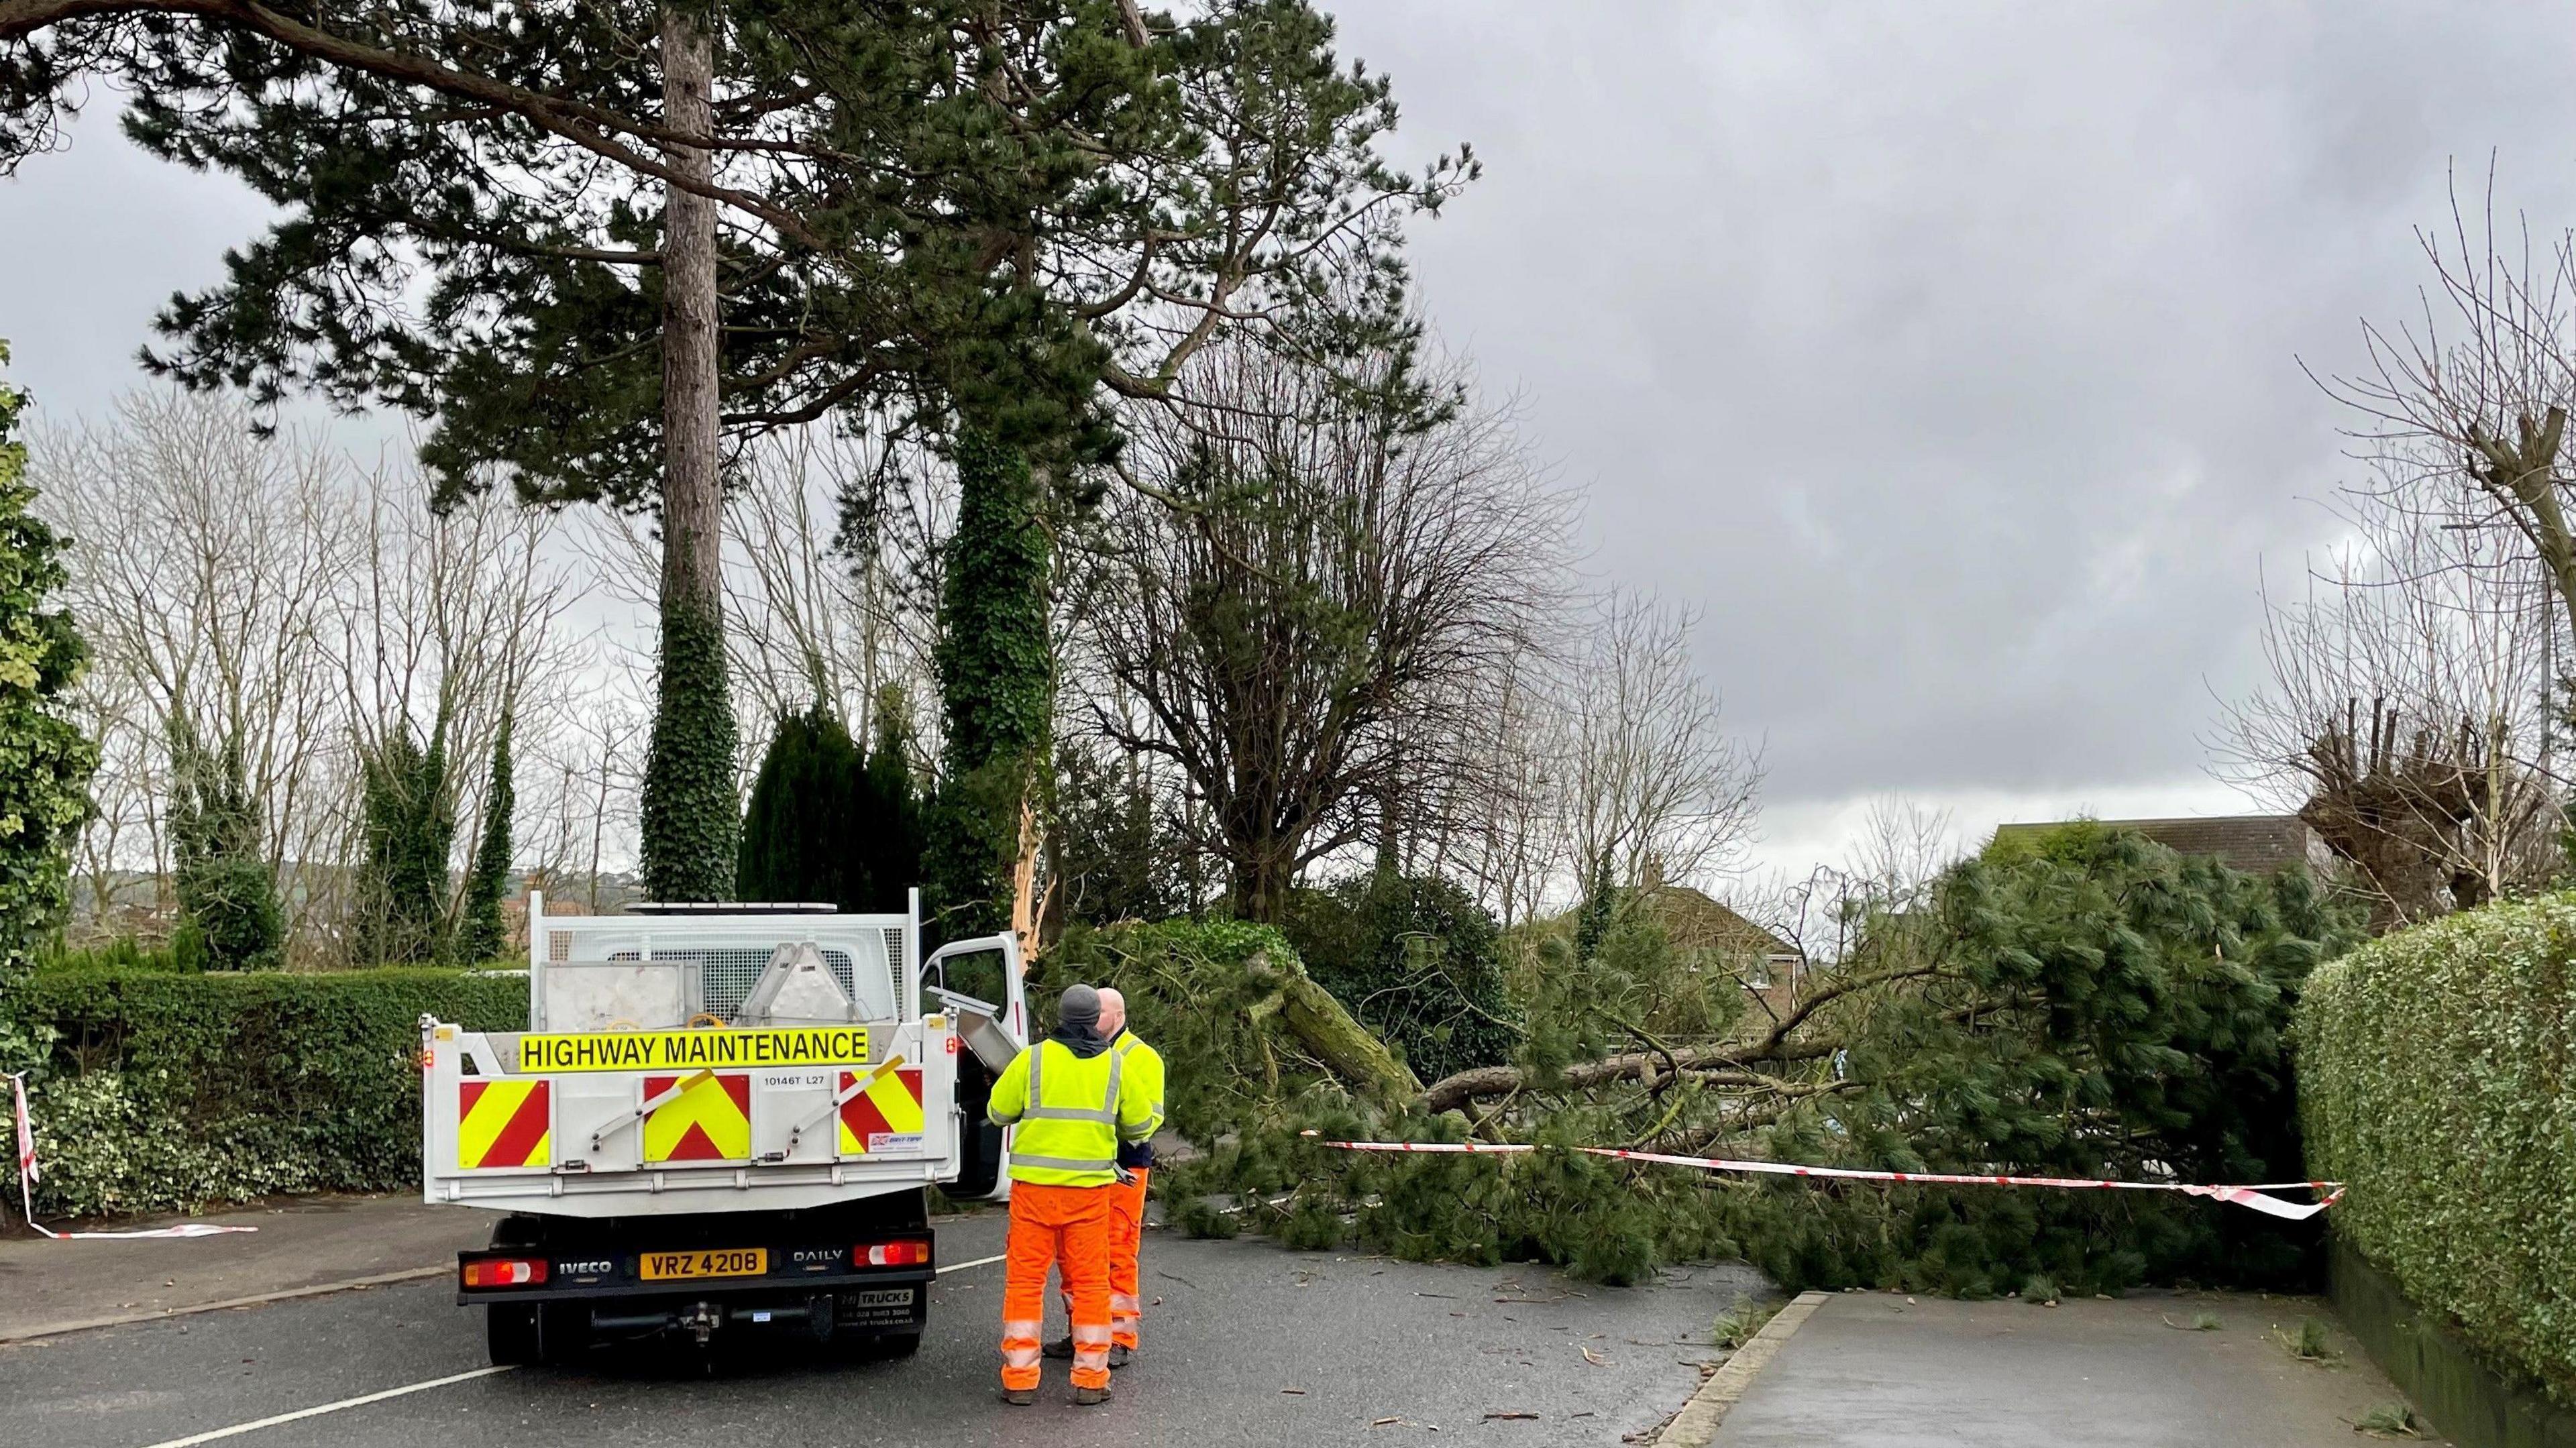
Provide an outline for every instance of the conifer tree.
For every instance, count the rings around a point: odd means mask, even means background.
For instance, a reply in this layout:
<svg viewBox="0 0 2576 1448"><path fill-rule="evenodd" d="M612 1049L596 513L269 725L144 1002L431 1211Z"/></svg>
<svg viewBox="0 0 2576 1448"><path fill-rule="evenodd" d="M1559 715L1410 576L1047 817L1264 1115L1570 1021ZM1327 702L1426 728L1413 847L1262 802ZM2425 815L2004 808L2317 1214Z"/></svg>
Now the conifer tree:
<svg viewBox="0 0 2576 1448"><path fill-rule="evenodd" d="M1027 466L1078 497L1080 468L1114 451L1103 394L1167 399L1196 351L1251 318L1324 357L1409 336L1400 253L1404 217L1435 208L1475 172L1464 151L1407 174L1377 153L1397 114L1387 81L1335 57L1332 23L1302 0L1222 0L1186 23L1144 14L1131 0L950 0L852 10L800 0L743 0L712 16L674 0L503 10L325 0L294 18L256 8L172 11L166 0L0 0L0 166L47 148L90 73L109 72L131 96L129 134L154 153L239 175L288 213L263 240L232 255L224 285L174 302L159 324L178 345L155 363L189 385L248 385L264 401L306 384L345 405L388 404L433 422L422 455L452 493L506 474L531 498L660 500L665 540L661 668L644 837L648 883L666 897L722 893L738 824L711 764L729 729L714 560L720 434L750 435L893 399L1015 456L974 470L1004 484ZM1028 813L1044 749L1011 765L970 751L942 794L1014 822ZM951 876L972 892L986 844L968 841ZM1043 565L999 580L1025 592L1046 587ZM953 909L1001 913L961 894Z"/></svg>
<svg viewBox="0 0 2576 1448"><path fill-rule="evenodd" d="M879 691L872 712L871 737L855 820L859 838L856 854L864 862L865 882L857 908L873 912L899 912L905 908L910 890L921 885L925 850L925 813L915 775L908 705L900 685L887 685Z"/></svg>
<svg viewBox="0 0 2576 1448"><path fill-rule="evenodd" d="M502 906L510 870L515 799L511 750L511 721L505 716L496 735L492 753L483 825L467 887L455 954L459 960L470 963L499 959L506 949L508 932Z"/></svg>
<svg viewBox="0 0 2576 1448"><path fill-rule="evenodd" d="M806 712L783 719L764 754L746 807L736 877L742 899L764 901L826 903L857 911L869 893L859 831L855 828L864 768L862 756L842 723L820 703Z"/></svg>

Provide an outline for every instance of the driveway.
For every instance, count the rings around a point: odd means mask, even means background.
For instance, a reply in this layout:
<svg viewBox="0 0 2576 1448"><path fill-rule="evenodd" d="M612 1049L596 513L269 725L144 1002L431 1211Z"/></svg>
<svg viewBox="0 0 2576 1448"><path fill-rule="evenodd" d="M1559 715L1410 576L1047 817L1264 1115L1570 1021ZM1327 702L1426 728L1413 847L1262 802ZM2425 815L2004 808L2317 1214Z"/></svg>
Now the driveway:
<svg viewBox="0 0 2576 1448"><path fill-rule="evenodd" d="M1543 1269L1435 1267L1151 1234L1145 1255L1146 1348L1104 1409L1073 1409L1057 1362L1037 1408L1007 1409L996 1396L1002 1218L988 1214L943 1222L929 1333L916 1359L854 1365L770 1352L709 1363L687 1353L595 1357L579 1369L486 1372L479 1310L456 1307L445 1280L414 1281L0 1345L0 1407L14 1440L60 1448L148 1448L224 1440L251 1448L437 1444L442 1448L609 1444L624 1448L747 1443L843 1448L859 1445L1372 1444L1402 1443L1612 1444L1671 1415L1697 1385L1713 1319L1760 1283L1744 1268L1685 1269L1637 1290L1571 1283ZM216 1254L232 1237L186 1244Z"/></svg>

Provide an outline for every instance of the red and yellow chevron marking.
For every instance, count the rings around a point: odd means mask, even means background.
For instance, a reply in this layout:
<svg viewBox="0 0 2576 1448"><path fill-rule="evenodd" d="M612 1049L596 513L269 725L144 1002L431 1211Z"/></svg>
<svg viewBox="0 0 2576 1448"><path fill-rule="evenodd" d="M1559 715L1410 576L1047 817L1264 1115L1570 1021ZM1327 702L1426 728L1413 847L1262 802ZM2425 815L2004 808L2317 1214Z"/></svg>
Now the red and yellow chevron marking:
<svg viewBox="0 0 2576 1448"><path fill-rule="evenodd" d="M461 1170L550 1166L550 1084L547 1080L469 1079L459 1083L458 1165Z"/></svg>
<svg viewBox="0 0 2576 1448"><path fill-rule="evenodd" d="M922 1071L915 1069L903 1069L882 1074L864 1090L841 1105L839 1116L838 1143L842 1155L864 1155L870 1150L871 1138L892 1134L918 1137L924 1130ZM856 1073L840 1073L835 1091L847 1090L856 1078Z"/></svg>
<svg viewBox="0 0 2576 1448"><path fill-rule="evenodd" d="M648 1101L677 1085L685 1086L678 1097L650 1113L643 1122L643 1163L746 1160L751 1156L750 1081L748 1074L700 1072L693 1075L647 1075L643 1081L643 1098Z"/></svg>

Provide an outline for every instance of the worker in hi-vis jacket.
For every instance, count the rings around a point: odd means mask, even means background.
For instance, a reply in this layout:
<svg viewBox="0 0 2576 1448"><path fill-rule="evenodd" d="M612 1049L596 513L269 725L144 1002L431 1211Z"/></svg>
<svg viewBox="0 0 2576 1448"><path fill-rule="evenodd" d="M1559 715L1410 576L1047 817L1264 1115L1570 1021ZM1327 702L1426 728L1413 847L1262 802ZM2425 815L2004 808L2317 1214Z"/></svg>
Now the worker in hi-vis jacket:
<svg viewBox="0 0 2576 1448"><path fill-rule="evenodd" d="M1058 998L1056 1031L1019 1053L992 1090L987 1115L997 1124L1016 1127L1010 1147L1011 1200L1001 1346L1004 1401L1017 1405L1033 1404L1040 1377L1045 1292L1049 1265L1055 1266L1070 1301L1074 1402L1091 1405L1108 1400L1112 1335L1107 1274L1113 1197L1120 1181L1119 1145L1149 1139L1159 1119L1159 1097L1130 1082L1124 1060L1101 1032L1101 993L1078 983Z"/></svg>
<svg viewBox="0 0 2576 1448"><path fill-rule="evenodd" d="M1121 1141L1117 1158L1123 1175L1112 1191L1108 1269L1112 1341L1109 1364L1112 1369L1123 1366L1140 1345L1142 1305L1139 1259L1153 1149L1149 1132L1159 1129L1164 1118L1165 1068L1159 1054L1126 1027L1127 1015L1123 994L1114 988L1102 988L1099 1033L1109 1041L1112 1054L1122 1057L1122 1088L1145 1093L1153 1108L1147 1140ZM1070 1335L1047 1345L1047 1357L1072 1358L1075 1344Z"/></svg>

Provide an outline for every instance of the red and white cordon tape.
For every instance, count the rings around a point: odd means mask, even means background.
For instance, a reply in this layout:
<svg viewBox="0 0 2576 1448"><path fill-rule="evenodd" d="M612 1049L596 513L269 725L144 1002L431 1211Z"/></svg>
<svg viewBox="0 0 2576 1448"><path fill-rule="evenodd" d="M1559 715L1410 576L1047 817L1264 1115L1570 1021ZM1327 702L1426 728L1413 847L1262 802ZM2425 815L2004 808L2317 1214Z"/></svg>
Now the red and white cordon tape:
<svg viewBox="0 0 2576 1448"><path fill-rule="evenodd" d="M57 1232L38 1224L32 1213L32 1187L41 1177L23 1074L9 1073L14 1119L15 1161L21 1189L22 1212L28 1225L42 1236L56 1240L152 1238L190 1238L258 1230L254 1227L190 1222L164 1228L109 1232Z"/></svg>
<svg viewBox="0 0 2576 1448"><path fill-rule="evenodd" d="M2167 1191L2232 1203L2276 1217L2301 1221L2325 1211L2343 1196L2342 1183L2318 1181L2239 1185L2215 1185L2002 1175L1927 1173L1800 1165L1768 1161L1710 1158L1601 1147L1563 1148L1600 1157L1725 1172L1915 1184ZM1545 1148L1535 1144L1437 1143L1322 1141L1323 1145L1350 1151L1405 1154L1528 1154ZM2327 1194L2312 1204L2288 1201L2268 1193L2309 1189ZM1302 1136L1318 1137L1320 1133L1305 1131Z"/></svg>

